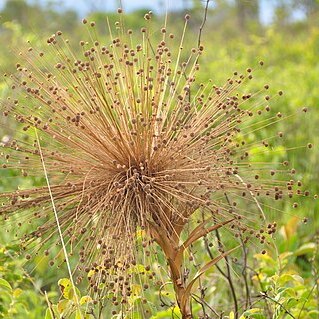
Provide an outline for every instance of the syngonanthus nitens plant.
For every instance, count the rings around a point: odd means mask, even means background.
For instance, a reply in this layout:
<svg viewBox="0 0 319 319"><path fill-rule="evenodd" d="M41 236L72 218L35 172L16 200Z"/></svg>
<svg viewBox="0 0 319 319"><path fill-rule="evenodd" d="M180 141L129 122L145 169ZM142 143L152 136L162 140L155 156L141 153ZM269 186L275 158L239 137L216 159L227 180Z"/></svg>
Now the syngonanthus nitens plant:
<svg viewBox="0 0 319 319"><path fill-rule="evenodd" d="M260 165L249 161L249 147L243 141L248 132L259 128L252 124L251 118L268 110L268 96L261 98L262 90L255 94L239 94L239 88L252 77L250 68L243 74L234 73L221 88L210 83L200 84L195 80L203 47L193 48L185 60L182 49L185 30L178 41L179 51L174 55L169 48L176 45L175 35L167 33L165 25L161 30L161 40L155 44L147 27L141 29L141 33L135 35L118 23L114 34L110 33L110 42L95 37L94 22L83 21L89 30L90 42L81 41L79 50L72 49L60 31L48 38L48 52L39 52L31 46L17 65L17 74L11 75L13 95L6 101L4 115L13 117L20 123L25 134L36 137L32 143L23 139L15 139L3 144L4 168L20 169L23 175L43 176L44 168L50 181L47 186L20 190L0 195L4 200L0 212L5 219L9 219L13 212L20 214L18 226L33 218L38 228L22 237L22 244L26 248L34 241L49 255L52 243L60 241L52 208L53 199L62 232L68 251L78 262L78 270L89 273L90 285L97 299L108 289L118 294L112 300L115 305L122 304L131 293L127 280L132 277L128 269L137 262L136 233L144 231L146 238L159 244L167 259L178 303L184 318L191 318L190 295L194 281L202 272L222 258L226 252L204 267L197 277L187 283L183 271L184 252L194 242L211 231L227 226L235 236L244 232L244 242L255 236L263 243L266 238L260 231L263 213L257 198L264 195L279 200L285 195L292 196L292 181L286 185L283 181L259 177ZM205 212L204 221L190 233L185 242L181 245L181 234L197 210ZM255 205L255 212L248 212L246 208L237 208L237 201L229 202L226 192ZM263 121L263 126L280 119L279 115ZM269 235L275 231L275 224L266 229ZM52 65L52 52L57 60ZM145 19L150 20L152 14L146 14ZM185 17L185 28L190 17ZM55 256L49 263L57 262ZM113 279L121 274L121 279Z"/></svg>

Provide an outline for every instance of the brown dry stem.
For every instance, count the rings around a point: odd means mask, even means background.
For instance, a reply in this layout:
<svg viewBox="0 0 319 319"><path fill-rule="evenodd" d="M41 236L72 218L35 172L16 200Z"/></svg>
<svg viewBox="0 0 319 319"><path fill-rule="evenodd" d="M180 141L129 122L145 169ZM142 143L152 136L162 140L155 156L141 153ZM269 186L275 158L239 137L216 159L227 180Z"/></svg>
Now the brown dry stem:
<svg viewBox="0 0 319 319"><path fill-rule="evenodd" d="M188 319L193 318L191 307L191 295L193 286L200 276L219 261L237 248L237 247L221 254L203 266L188 283L183 273L184 265L184 255L186 248L202 237L215 230L220 228L233 221L233 219L205 228L209 220L203 222L193 230L183 244L180 244L181 240L181 233L184 228L180 226L176 227L176 230L173 235L165 233L156 225L152 224L151 229L151 235L160 247L165 255L170 270L170 274L174 289L177 303L182 315L182 319Z"/></svg>

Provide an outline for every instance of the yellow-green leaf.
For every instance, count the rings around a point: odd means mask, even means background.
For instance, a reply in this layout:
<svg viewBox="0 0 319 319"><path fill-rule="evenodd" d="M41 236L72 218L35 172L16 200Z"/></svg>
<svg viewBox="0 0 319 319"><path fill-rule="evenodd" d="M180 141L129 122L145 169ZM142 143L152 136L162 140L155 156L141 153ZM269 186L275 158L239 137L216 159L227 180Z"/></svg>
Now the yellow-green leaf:
<svg viewBox="0 0 319 319"><path fill-rule="evenodd" d="M179 307L175 306L176 307L170 307L170 308L163 311L158 312L149 319L165 319L173 317L181 318L181 313Z"/></svg>
<svg viewBox="0 0 319 319"><path fill-rule="evenodd" d="M93 301L91 297L89 296L83 296L80 300L80 305L82 305L86 303L89 303Z"/></svg>
<svg viewBox="0 0 319 319"><path fill-rule="evenodd" d="M17 298L18 297L20 296L23 291L19 288L18 288L14 290L13 293L13 297Z"/></svg>
<svg viewBox="0 0 319 319"><path fill-rule="evenodd" d="M53 317L51 313L51 311L48 307L45 314L45 318L43 319L53 319Z"/></svg>
<svg viewBox="0 0 319 319"><path fill-rule="evenodd" d="M70 280L71 279L65 278L63 278L58 281L58 285L59 285L62 293L64 296L64 290L69 287L73 285L72 284Z"/></svg>
<svg viewBox="0 0 319 319"><path fill-rule="evenodd" d="M253 309L249 309L249 310L245 312L245 315L249 315L253 314L262 313L262 310L259 308L251 308Z"/></svg>
<svg viewBox="0 0 319 319"><path fill-rule="evenodd" d="M75 296L74 292L76 292L78 298L80 298L80 293L79 291L75 286L73 290L73 288L70 279L66 278L63 278L59 280L58 283L60 287L63 297L69 300L70 300L76 297Z"/></svg>
<svg viewBox="0 0 319 319"><path fill-rule="evenodd" d="M96 273L95 269L91 269L88 273L87 277L90 279L92 277L96 274Z"/></svg>
<svg viewBox="0 0 319 319"><path fill-rule="evenodd" d="M128 273L131 274L150 273L148 272L151 272L146 270L144 265L140 264L136 264L138 265L133 266L128 269Z"/></svg>
<svg viewBox="0 0 319 319"><path fill-rule="evenodd" d="M61 314L66 310L70 302L69 300L63 300L59 301L59 302L57 306L58 312Z"/></svg>
<svg viewBox="0 0 319 319"><path fill-rule="evenodd" d="M292 276L295 281L296 281L301 284L304 284L304 279L300 276L296 274L295 274L293 275Z"/></svg>
<svg viewBox="0 0 319 319"><path fill-rule="evenodd" d="M0 279L0 286L4 287L12 291L12 288L9 282L8 283L5 279L1 278Z"/></svg>
<svg viewBox="0 0 319 319"><path fill-rule="evenodd" d="M300 222L299 218L295 216L288 221L286 225L282 226L282 227L280 230L280 232L286 240L289 240L296 232L298 226Z"/></svg>
<svg viewBox="0 0 319 319"><path fill-rule="evenodd" d="M80 310L78 310L80 309L76 310L75 319L83 319L83 316Z"/></svg>
<svg viewBox="0 0 319 319"><path fill-rule="evenodd" d="M314 252L316 248L316 244L311 242L303 245L294 252L295 257L296 256L300 256L305 255L310 253L314 253Z"/></svg>

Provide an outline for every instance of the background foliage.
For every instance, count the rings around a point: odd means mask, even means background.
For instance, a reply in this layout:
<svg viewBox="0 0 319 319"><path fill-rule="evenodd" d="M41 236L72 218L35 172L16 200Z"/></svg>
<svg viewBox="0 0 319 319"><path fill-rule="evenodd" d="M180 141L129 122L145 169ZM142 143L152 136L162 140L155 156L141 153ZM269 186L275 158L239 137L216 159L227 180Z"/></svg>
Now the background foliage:
<svg viewBox="0 0 319 319"><path fill-rule="evenodd" d="M206 72L201 72L202 80L213 79L215 83L222 84L234 70L255 67L260 59L265 61L265 67L256 73L259 83L270 84L272 91L284 90L284 98L272 101L272 113L294 114L297 108L306 107L310 110L306 117L293 116L277 126L276 130L285 132L283 144L289 148L296 148L287 155L307 188L313 194L319 192L318 180L319 174L318 160L319 156L319 97L318 93L319 71L319 2L315 0L300 0L272 1L274 12L273 20L265 25L260 22L261 6L258 0L244 1L217 0L208 12L208 18L202 40L206 52L200 63ZM251 292L249 304L238 304L242 318L319 318L318 259L318 235L319 223L318 200L304 199L295 211L290 204L282 204L279 212L271 209L266 213L281 226L269 254L256 254L253 248L248 248L245 268L236 260L232 261L233 282L239 295L245 291L242 279ZM24 260L19 255L14 235L1 231L0 238L0 318L51 318L51 311L71 318L80 318L80 314L72 309L73 296L65 292L61 294L60 288L68 284L64 270L57 272L55 268L48 268L47 261L40 259L24 267ZM81 38L79 26L80 17L76 11L55 11L53 6L42 6L18 0L6 1L1 13L0 42L1 71L6 72L14 71L16 49L24 46L27 39L40 46L45 44L46 36L60 29L76 40ZM234 302L229 288L225 288L226 279L215 269L208 273L204 285L211 297L211 307L217 309L228 301L219 314L222 318L239 318L234 312ZM153 293L148 293L148 310L142 314L137 311L132 318L168 318L178 314L178 310L171 304L170 291L164 289L165 301L162 310L158 306L160 298L158 291L155 287ZM30 182L18 176L16 172L0 170L0 191L12 190L25 183L42 184L44 179L39 178ZM202 3L194 0L192 9L188 10L192 14L190 41L197 41L197 36L203 13ZM15 125L6 118L0 117L0 140L5 141L7 137L15 135ZM89 18L95 20L103 34L107 15L111 22L116 20L114 12L92 12ZM145 10L128 13L125 21L131 28L139 29ZM87 318L92 318L85 291L81 291L83 310ZM178 11L169 13L169 21L183 18L185 12ZM268 129L259 132L261 140L278 133ZM6 97L6 82L0 80L0 95ZM310 141L314 146L311 152L305 152L305 146ZM155 22L160 29L163 17L156 15ZM262 157L276 161L275 155L264 153ZM169 22L170 30L178 32L178 25ZM137 298L131 302L138 308L142 298ZM301 18L294 19L296 10L302 13ZM206 254L203 244L199 244L198 250ZM309 222L302 225L301 220L306 216ZM220 269L226 269L226 263L220 262ZM213 312L206 316L215 318ZM199 305L197 313L202 313ZM52 305L48 311L48 302ZM103 318L112 318L106 314Z"/></svg>

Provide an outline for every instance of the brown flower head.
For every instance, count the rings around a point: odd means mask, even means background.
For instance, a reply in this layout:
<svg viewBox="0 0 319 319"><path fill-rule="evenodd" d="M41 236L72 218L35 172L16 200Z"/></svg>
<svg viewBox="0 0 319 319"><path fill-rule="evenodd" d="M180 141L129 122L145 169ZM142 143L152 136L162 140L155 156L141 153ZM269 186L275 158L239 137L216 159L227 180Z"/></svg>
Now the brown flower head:
<svg viewBox="0 0 319 319"><path fill-rule="evenodd" d="M178 238L193 214L200 209L208 216L213 216L216 223L225 222L234 235L252 228L246 239L256 237L263 243L266 237L260 235L263 213L258 197L263 196L277 200L293 194L294 181L286 182L272 177L278 171L270 169L271 165L250 160L250 149L257 144L267 148L271 141L254 142L249 134L282 119L282 114L255 119L269 110L269 96L264 93L268 86L254 93L242 93L246 82L252 78L252 69L233 74L222 87L209 82L202 84L197 81L203 47L193 48L186 53L183 47L183 36L178 40L164 28L154 36L147 26L137 34L118 23L114 35L110 30L110 40L96 38L95 23L84 20L90 41L81 41L78 48L74 49L60 31L48 38L48 48L43 53L32 47L21 55L16 74L11 75L12 96L3 103L5 116L13 117L20 123L23 134L3 144L3 169L13 168L21 171L23 176L48 176L48 185L34 188L28 187L0 195L3 200L0 213L8 221L13 214L18 214L18 226L23 228L25 221L34 224L34 230L21 238L25 248L33 242L49 254L53 243L59 244L58 230L52 208L52 200L69 253L75 252L78 268L88 271L102 266L105 275L110 267L124 268L136 261L136 231L143 231L152 239L159 241L160 234ZM170 50L177 44L179 49L176 53ZM151 15L145 17L147 24ZM267 229L274 231L275 225ZM98 289L94 282L91 287Z"/></svg>

